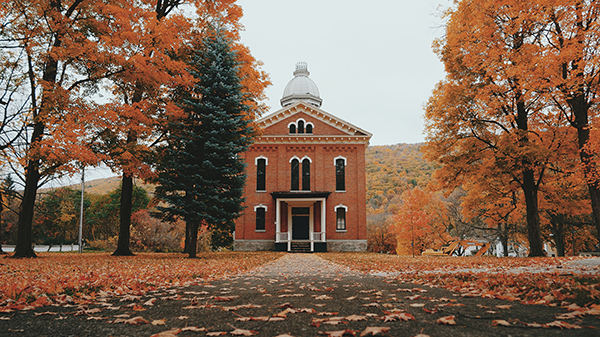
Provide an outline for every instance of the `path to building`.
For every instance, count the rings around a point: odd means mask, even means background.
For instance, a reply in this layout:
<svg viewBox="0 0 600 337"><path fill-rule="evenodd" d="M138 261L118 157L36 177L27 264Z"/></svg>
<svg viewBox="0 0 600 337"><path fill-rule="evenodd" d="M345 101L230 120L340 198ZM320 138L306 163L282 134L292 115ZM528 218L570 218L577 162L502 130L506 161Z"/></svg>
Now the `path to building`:
<svg viewBox="0 0 600 337"><path fill-rule="evenodd" d="M334 336L371 335L369 331L386 331L382 336L415 336L419 334L434 336L599 336L600 326L598 315L558 319L557 316L567 313L565 309L556 307L524 305L519 303L483 298L466 298L446 290L407 283L399 283L395 279L359 274L310 254L286 254L281 258L248 273L192 287L165 289L140 296L97 298L86 305L46 307L27 312L0 313L0 336L149 336L162 332L164 336L213 336L220 332L227 335L284 336ZM541 328L526 327L525 323L546 324L560 320L585 328L579 329ZM439 324L438 319L451 316L457 325ZM138 326L126 322L140 322Z"/></svg>

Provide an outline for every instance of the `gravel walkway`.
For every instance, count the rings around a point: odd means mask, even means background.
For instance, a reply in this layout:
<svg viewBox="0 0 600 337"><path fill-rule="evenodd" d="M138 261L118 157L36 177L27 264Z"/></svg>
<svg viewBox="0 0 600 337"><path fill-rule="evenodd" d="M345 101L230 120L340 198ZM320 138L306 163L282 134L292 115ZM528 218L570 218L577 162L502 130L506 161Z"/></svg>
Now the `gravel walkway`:
<svg viewBox="0 0 600 337"><path fill-rule="evenodd" d="M359 274L346 267L332 263L312 254L286 254L281 258L271 262L252 271L242 276L267 277L309 277L317 275L321 277L327 277L350 276L359 277Z"/></svg>

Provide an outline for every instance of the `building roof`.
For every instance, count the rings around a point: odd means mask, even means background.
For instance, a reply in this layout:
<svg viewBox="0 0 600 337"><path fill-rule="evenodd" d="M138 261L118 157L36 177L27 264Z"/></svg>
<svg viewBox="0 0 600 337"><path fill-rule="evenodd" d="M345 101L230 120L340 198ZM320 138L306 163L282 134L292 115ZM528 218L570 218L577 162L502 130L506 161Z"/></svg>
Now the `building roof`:
<svg viewBox="0 0 600 337"><path fill-rule="evenodd" d="M293 73L294 77L285 87L282 99L280 101L282 107L286 107L298 101L302 101L317 107L320 107L322 103L318 88L314 82L308 77L310 73L308 70L307 63L303 62L298 62L296 65L296 69Z"/></svg>

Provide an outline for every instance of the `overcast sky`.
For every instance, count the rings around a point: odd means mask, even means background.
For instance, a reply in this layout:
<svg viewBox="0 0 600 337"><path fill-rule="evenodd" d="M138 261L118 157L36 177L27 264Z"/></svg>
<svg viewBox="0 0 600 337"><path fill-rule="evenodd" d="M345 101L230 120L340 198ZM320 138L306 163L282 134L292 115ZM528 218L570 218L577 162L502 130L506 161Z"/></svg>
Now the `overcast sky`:
<svg viewBox="0 0 600 337"><path fill-rule="evenodd" d="M423 142L423 107L436 83L444 77L443 66L431 48L433 40L443 34L441 11L451 5L451 0L375 0L369 1L347 0L306 0L300 1L278 0L237 0L244 10L242 42L250 48L254 57L264 62L263 70L269 73L272 84L267 90L270 113L280 109L280 101L286 84L292 79L296 62L307 62L311 78L318 86L322 100L322 109L372 133L371 145L381 145Z"/></svg>

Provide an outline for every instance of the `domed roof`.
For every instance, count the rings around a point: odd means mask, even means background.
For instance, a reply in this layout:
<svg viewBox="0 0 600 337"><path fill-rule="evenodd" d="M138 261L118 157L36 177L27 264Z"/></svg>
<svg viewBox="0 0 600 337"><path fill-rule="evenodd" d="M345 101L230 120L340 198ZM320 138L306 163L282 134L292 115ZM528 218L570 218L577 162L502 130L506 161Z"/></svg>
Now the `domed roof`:
<svg viewBox="0 0 600 337"><path fill-rule="evenodd" d="M314 82L308 77L310 74L307 68L307 63L303 62L296 63L296 69L293 73L295 77L287 84L284 90L283 96L280 102L282 107L285 107L299 101L304 101L317 107L321 107L322 100L320 96L318 88Z"/></svg>

